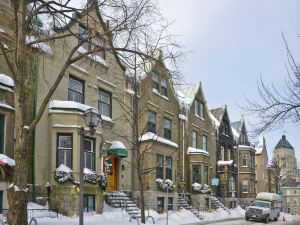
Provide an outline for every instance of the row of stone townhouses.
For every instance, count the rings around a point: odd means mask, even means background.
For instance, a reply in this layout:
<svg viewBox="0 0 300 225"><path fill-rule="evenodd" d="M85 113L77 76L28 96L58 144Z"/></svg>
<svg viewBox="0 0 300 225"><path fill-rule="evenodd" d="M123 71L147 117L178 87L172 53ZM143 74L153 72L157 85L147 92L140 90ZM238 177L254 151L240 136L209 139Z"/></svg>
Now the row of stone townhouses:
<svg viewBox="0 0 300 225"><path fill-rule="evenodd" d="M97 109L101 115L101 123L97 126L95 134L91 135L86 128L84 139L84 207L86 211L102 212L105 192L122 191L130 195L133 200L139 202L139 185L136 172L134 168L132 119L128 113L132 112L134 96L138 92L138 116L140 151L144 153L143 170L148 171L143 176L146 207L161 211L178 209L178 194L189 197L194 207L200 209L211 209L211 197L214 192L229 207L235 207L239 204L246 205L253 200L268 176L254 171L266 171L260 167L267 165L267 159L259 156L266 153L264 138L260 140L256 150L250 145L244 119L231 123L226 105L216 109L208 110L201 82L182 89L175 89L171 77L162 61L161 51L157 57L157 62L151 64L135 88L131 86L124 67L114 54L104 51L85 57L68 68L35 130L31 150L32 159L28 162L32 172L29 174L31 200L42 204L48 199L51 207L66 215L75 215L78 211L78 196L80 139L79 128L85 126L82 112L91 107ZM33 56L36 94L32 104L32 111L39 107L62 66L62 60L79 41L73 37L44 44L44 48L33 48ZM13 124L13 82L5 62L0 58L1 67L0 92L0 146L1 152L13 159L13 127L8 125ZM81 24L72 22L66 25L68 29L61 29L56 32L78 32L84 35L88 33L87 27L101 31L102 27L97 23L97 10L80 16ZM0 202L6 204L7 177L2 177L0 189ZM79 48L76 54L81 54L92 48L92 43L107 44L107 40L99 40L95 39ZM170 179L176 187L168 194L159 183ZM12 24L5 24L1 19L1 28L5 33L14 28ZM2 10L1 18L6 16L9 22L9 6L1 0L1 7L7 7L5 14ZM218 182L212 186L212 178ZM131 89L137 89L136 93Z"/></svg>

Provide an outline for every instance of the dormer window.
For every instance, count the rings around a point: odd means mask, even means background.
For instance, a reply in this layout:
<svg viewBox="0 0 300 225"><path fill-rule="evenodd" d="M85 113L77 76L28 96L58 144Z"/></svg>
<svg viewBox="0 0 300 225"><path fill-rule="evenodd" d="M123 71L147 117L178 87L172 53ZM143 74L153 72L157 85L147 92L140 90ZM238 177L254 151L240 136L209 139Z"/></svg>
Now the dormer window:
<svg viewBox="0 0 300 225"><path fill-rule="evenodd" d="M84 27L80 26L79 27L78 32L82 40L83 39L85 41L81 46L82 49L83 47L83 51L89 51L93 50L97 48L101 48L104 47L104 41L99 38L94 37L90 38L89 37L88 33ZM99 57L104 60L105 60L105 52L106 51L103 50L93 53L94 56ZM81 41L79 38L79 42Z"/></svg>
<svg viewBox="0 0 300 225"><path fill-rule="evenodd" d="M201 117L199 118L204 118L204 104L197 99L195 101L195 115Z"/></svg>
<svg viewBox="0 0 300 225"><path fill-rule="evenodd" d="M78 31L80 37L84 40L86 41L80 46L85 49L87 51L89 50L89 46L88 37L87 31L83 27L79 26ZM83 40L79 39L79 42Z"/></svg>
<svg viewBox="0 0 300 225"><path fill-rule="evenodd" d="M167 80L163 79L161 79L161 94L166 97L168 96L167 85Z"/></svg>
<svg viewBox="0 0 300 225"><path fill-rule="evenodd" d="M159 93L160 88L159 87L159 79L157 74L156 73L152 73L152 79L153 85L153 89L157 90Z"/></svg>

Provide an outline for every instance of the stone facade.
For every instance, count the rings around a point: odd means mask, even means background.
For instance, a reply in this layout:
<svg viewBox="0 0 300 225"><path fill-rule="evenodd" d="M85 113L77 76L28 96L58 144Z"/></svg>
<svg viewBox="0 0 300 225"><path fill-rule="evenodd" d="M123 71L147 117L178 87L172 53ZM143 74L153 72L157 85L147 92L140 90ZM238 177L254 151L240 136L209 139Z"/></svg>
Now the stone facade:
<svg viewBox="0 0 300 225"><path fill-rule="evenodd" d="M54 93L48 106L35 130L35 174L34 186L42 186L49 182L51 186L50 207L68 215L78 214L78 198L79 194L73 183L68 181L62 185L54 179L54 172L59 165L59 153L61 137L67 136L71 142L71 156L65 156L64 160L70 160L68 167L72 168L74 181L78 181L80 137L78 131L79 127L86 126L82 116L83 111L89 107L98 108L102 115L102 122L98 124L94 136L85 131L85 142L90 150L85 157L91 157L91 162L86 161L86 167L99 173L110 170L107 178L114 181L109 184L109 190L118 190L131 189L132 178L131 173L131 152L129 151L127 161L115 155L108 156L109 148L113 141L121 141L129 149L130 133L126 123L125 112L122 106L126 102L129 95L125 90L126 81L123 68L112 53L104 52L102 62L92 57L85 57L68 68L62 80ZM38 60L38 85L36 105L39 107L56 77L64 62L63 58L68 55L71 49L77 44L78 40L74 37L69 37L62 40L53 41L50 46L54 55L40 53ZM98 213L102 212L103 202L103 192L98 184L84 184L84 194L88 200L94 202L94 210ZM95 29L101 30L101 26L94 23L95 12L91 12L87 18L82 18L82 24L88 23ZM80 92L75 98L71 83L81 86ZM99 105L104 103L100 97L108 99L106 111L101 111ZM68 28L76 33L80 26L75 23ZM42 198L34 189L34 198Z"/></svg>
<svg viewBox="0 0 300 225"><path fill-rule="evenodd" d="M255 187L255 149L251 146L249 141L245 123L244 119L240 119L242 120L231 123L231 128L235 138L235 143L237 151L238 179L238 190L239 204L243 207L247 206L254 200L256 196Z"/></svg>
<svg viewBox="0 0 300 225"><path fill-rule="evenodd" d="M256 182L256 191L257 193L262 192L268 192L269 189L268 184L268 156L266 147L265 138L261 135L259 138L259 142L257 146L256 145L255 160Z"/></svg>
<svg viewBox="0 0 300 225"><path fill-rule="evenodd" d="M289 182L284 184L281 190L282 190L283 195L283 202L282 207L284 212L287 213L296 214L300 215L300 183L298 182Z"/></svg>
<svg viewBox="0 0 300 225"><path fill-rule="evenodd" d="M166 193L160 189L156 181L158 178L164 181L168 179L177 185L177 168L178 146L179 138L178 134L179 128L179 117L178 119L179 109L178 104L170 77L165 68L162 62L158 62L149 70L146 76L142 81L140 85L139 118L139 133L141 137L140 153L142 154L144 159L143 164L143 170L147 171L143 176L146 208L151 207L159 211L165 210L163 208L168 206L167 201L168 201ZM176 210L177 198L177 191L169 194L170 201L169 206ZM135 178L133 181L133 190L138 192L138 181L136 171L133 169L133 175ZM152 193L152 197L147 195Z"/></svg>
<svg viewBox="0 0 300 225"><path fill-rule="evenodd" d="M238 203L237 193L238 181L237 153L236 149L234 147L234 137L231 129L230 122L227 110L227 106L222 106L222 107L210 110L210 114L213 119L214 123L216 127L216 152L217 170L216 168L217 176L220 181L220 185L216 191L217 195L222 198L223 202L229 207L236 207Z"/></svg>
<svg viewBox="0 0 300 225"><path fill-rule="evenodd" d="M283 135L274 149L273 162L277 164L280 170L280 174L281 178L282 181L287 180L292 181L296 181L298 178L297 164L297 160L295 156L295 151L292 145L287 140L285 135Z"/></svg>

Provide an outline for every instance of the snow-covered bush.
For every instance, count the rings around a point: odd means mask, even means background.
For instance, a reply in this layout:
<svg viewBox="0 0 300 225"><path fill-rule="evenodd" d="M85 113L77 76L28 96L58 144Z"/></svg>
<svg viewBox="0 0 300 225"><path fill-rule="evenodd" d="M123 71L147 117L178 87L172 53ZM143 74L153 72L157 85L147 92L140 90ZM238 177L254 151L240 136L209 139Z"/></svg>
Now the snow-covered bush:
<svg viewBox="0 0 300 225"><path fill-rule="evenodd" d="M202 185L198 183L193 183L192 185L192 189L194 193L207 194L211 194L211 189L208 188L210 187L206 184L205 183L202 187Z"/></svg>
<svg viewBox="0 0 300 225"><path fill-rule="evenodd" d="M158 178L157 180L156 178L156 181L160 190L163 191L167 191L167 189L170 193L171 192L175 191L176 187L172 181L168 179L164 181L162 179Z"/></svg>

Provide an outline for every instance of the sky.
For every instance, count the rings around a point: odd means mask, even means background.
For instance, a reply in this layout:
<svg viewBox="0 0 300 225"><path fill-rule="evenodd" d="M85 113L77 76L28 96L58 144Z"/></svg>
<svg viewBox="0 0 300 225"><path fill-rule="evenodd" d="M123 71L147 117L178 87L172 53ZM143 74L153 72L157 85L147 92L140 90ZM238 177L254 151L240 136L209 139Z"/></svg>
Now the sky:
<svg viewBox="0 0 300 225"><path fill-rule="evenodd" d="M196 81L201 81L206 100L210 109L219 107L226 104L231 122L240 120L242 112L238 105L245 105L245 95L250 99L258 99L257 82L261 77L269 86L273 83L276 87L283 88L286 75L287 53L282 36L283 33L296 60L300 64L300 29L299 25L300 17L299 11L300 1L296 0L198 0L159 0L159 6L162 13L169 22L174 22L170 28L170 33L178 35L179 40L190 52L181 66L186 83L190 84ZM284 133L288 140L294 148L298 162L300 161L300 139L299 135L300 124L287 124L280 129L264 133L268 151L269 160L271 159L273 150ZM246 122L250 122L249 118L245 117ZM248 124L248 129L252 128Z"/></svg>

